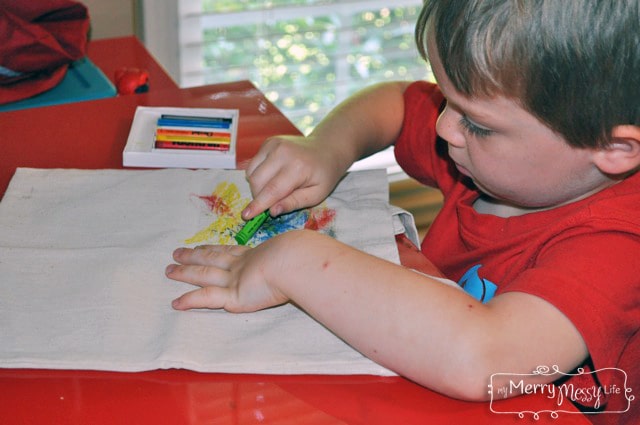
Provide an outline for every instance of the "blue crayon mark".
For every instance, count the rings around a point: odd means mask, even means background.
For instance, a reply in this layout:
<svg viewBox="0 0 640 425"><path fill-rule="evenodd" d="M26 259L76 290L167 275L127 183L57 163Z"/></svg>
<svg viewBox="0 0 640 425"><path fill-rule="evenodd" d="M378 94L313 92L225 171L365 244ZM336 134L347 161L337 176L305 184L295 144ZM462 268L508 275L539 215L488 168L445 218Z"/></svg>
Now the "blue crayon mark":
<svg viewBox="0 0 640 425"><path fill-rule="evenodd" d="M302 211L297 211L274 218L263 224L263 226L257 231L252 240L255 245L257 245L279 234L289 231L304 228L309 216L308 210L300 210Z"/></svg>

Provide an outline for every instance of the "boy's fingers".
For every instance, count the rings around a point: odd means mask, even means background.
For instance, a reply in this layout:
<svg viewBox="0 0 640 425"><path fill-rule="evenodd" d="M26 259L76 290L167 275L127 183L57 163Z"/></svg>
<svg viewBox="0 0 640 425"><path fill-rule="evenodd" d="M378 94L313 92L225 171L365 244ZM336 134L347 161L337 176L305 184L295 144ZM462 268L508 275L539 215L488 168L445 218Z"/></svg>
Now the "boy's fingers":
<svg viewBox="0 0 640 425"><path fill-rule="evenodd" d="M294 191L288 196L284 198L272 206L273 215L278 215L294 211L303 208L312 206L321 201L316 198L314 192L318 192L316 187L308 187L306 188L302 188Z"/></svg>
<svg viewBox="0 0 640 425"><path fill-rule="evenodd" d="M283 211L276 206L280 204L282 200L289 196L299 185L295 176L290 174L287 170L281 170L280 172L264 181L258 179L250 181L255 192L253 199L242 212L243 219L249 219L265 210L270 209L270 213L274 216L281 214Z"/></svg>
<svg viewBox="0 0 640 425"><path fill-rule="evenodd" d="M229 290L230 289L213 286L208 286L184 294L172 302L172 307L177 310L185 310L199 308L220 309L224 307L228 298Z"/></svg>
<svg viewBox="0 0 640 425"><path fill-rule="evenodd" d="M180 264L189 265L213 266L228 269L238 256L246 251L246 247L241 247L233 245L225 246L216 246L208 245L206 246L199 246L195 248L178 248L173 253L173 259Z"/></svg>
<svg viewBox="0 0 640 425"><path fill-rule="evenodd" d="M249 219L263 211L269 209L272 216L276 216L302 208L309 207L322 201L326 195L319 185L310 180L304 169L297 167L291 167L282 169L268 180L264 181L257 177L255 181L249 181L255 190L254 198L242 212L243 219Z"/></svg>
<svg viewBox="0 0 640 425"><path fill-rule="evenodd" d="M290 155L283 155L272 160L266 160L258 166L247 176L254 199L245 209L242 214L244 219L249 219L265 210L269 209L273 216L302 207L307 206L302 204L291 207L291 200L286 201L287 211L282 210L282 201L293 193L313 185L309 180L310 164L302 160L298 160ZM293 158L287 162L287 158Z"/></svg>
<svg viewBox="0 0 640 425"><path fill-rule="evenodd" d="M263 150L259 150L257 154L253 157L247 166L245 173L246 177L249 178L253 175L257 168L258 168L263 164L267 157L267 153Z"/></svg>
<svg viewBox="0 0 640 425"><path fill-rule="evenodd" d="M282 170L287 168L287 163L282 158L274 157L271 153L269 147L266 149L261 149L251 162L246 171L246 177L250 185L251 190L254 195L262 191L264 186L277 176Z"/></svg>
<svg viewBox="0 0 640 425"><path fill-rule="evenodd" d="M168 278L179 281L203 287L210 287L214 286L219 287L223 287L227 285L231 276L228 271L221 268L197 265L187 265L171 264L165 269L165 273Z"/></svg>
<svg viewBox="0 0 640 425"><path fill-rule="evenodd" d="M279 144L273 141L276 139L267 139L258 151L250 161L246 169L246 174L247 178L251 177L257 169L261 167L275 147Z"/></svg>

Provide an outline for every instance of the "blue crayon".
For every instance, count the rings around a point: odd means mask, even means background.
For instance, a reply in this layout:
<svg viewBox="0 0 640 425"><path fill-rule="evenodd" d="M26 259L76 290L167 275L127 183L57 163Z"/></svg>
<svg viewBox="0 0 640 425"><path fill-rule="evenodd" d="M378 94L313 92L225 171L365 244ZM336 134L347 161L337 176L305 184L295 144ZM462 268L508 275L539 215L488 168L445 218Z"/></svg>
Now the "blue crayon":
<svg viewBox="0 0 640 425"><path fill-rule="evenodd" d="M181 121L191 121L206 122L231 123L233 118L215 117L191 116L176 115L166 114L162 114L160 118L163 119Z"/></svg>
<svg viewBox="0 0 640 425"><path fill-rule="evenodd" d="M189 127L200 128L223 129L227 129L231 127L231 123L227 121L207 121L195 120L181 119L159 118L157 122L157 126L162 127Z"/></svg>

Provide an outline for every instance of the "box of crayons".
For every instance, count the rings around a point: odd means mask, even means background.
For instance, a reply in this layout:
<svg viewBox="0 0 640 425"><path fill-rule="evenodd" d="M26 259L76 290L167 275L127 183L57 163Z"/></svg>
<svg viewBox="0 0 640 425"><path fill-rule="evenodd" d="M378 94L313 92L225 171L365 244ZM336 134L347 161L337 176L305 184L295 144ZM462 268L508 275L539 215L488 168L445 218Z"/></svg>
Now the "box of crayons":
<svg viewBox="0 0 640 425"><path fill-rule="evenodd" d="M184 168L222 168L231 169L236 168L235 158L237 129L239 112L235 110L200 108L145 107L139 106L136 111L132 125L123 154L123 165L133 167Z"/></svg>

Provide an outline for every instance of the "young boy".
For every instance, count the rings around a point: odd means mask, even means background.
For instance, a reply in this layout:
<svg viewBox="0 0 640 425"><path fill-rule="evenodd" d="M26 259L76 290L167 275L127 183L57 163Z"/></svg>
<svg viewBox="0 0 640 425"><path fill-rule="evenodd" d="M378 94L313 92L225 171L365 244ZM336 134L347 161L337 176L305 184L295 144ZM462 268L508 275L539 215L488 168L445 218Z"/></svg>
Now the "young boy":
<svg viewBox="0 0 640 425"><path fill-rule="evenodd" d="M424 82L380 84L359 93L336 108L308 137L278 136L265 143L246 171L255 198L242 213L246 220L268 208L273 216L322 202L354 161L395 143L397 161L410 176L442 190L445 204L422 244L422 251L446 277L458 282L471 269L480 279L498 286L495 297L482 303L460 290L413 271L370 256L315 232L296 231L283 234L253 249L237 246L211 246L176 250L166 276L202 287L173 301L174 309L223 308L232 312L248 312L293 301L369 358L427 387L456 398L486 401L490 375L501 372L529 374L539 366L557 366L561 372L619 367L629 375L628 387L640 388L640 190L640 66L640 0L542 0L538 1L488 0L451 1L433 0L424 6L416 30L418 49L430 62L439 86ZM595 420L632 420L634 414L589 416ZM527 378L527 383L544 384L558 377L541 374ZM609 410L626 410L619 396L605 407ZM610 376L600 373L593 385L607 385ZM584 386L592 374L568 379ZM610 400L605 397L585 405L594 409Z"/></svg>

